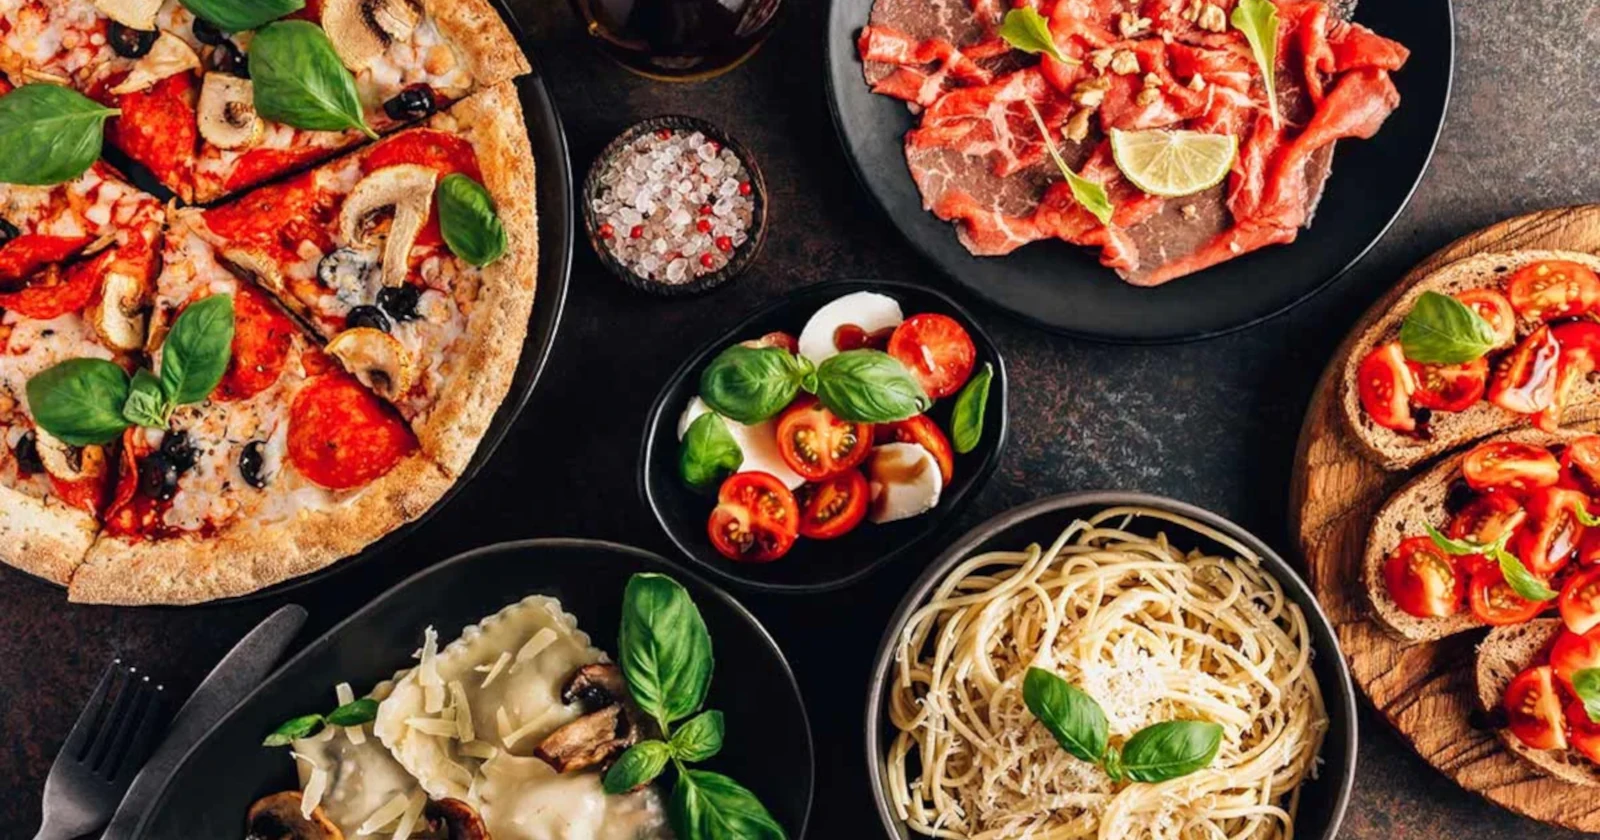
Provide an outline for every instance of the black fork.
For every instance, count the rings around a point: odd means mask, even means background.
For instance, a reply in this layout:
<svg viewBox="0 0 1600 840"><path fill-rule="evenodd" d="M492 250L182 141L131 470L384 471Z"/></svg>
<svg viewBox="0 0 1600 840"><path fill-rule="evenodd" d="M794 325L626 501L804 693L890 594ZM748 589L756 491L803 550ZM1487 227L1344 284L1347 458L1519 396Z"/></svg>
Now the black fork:
<svg viewBox="0 0 1600 840"><path fill-rule="evenodd" d="M102 828L114 812L135 774L147 759L165 723L164 688L136 669L114 658L103 675L52 766L44 787L43 823L34 840L69 840Z"/></svg>

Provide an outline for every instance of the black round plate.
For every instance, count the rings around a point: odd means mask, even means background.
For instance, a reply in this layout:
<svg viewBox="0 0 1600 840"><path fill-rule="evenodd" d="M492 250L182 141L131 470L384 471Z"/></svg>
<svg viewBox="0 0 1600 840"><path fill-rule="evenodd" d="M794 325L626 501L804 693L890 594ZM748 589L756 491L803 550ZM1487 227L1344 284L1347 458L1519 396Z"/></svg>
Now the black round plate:
<svg viewBox="0 0 1600 840"><path fill-rule="evenodd" d="M287 717L329 706L332 685L345 680L362 691L408 665L426 626L435 626L443 639L454 639L459 630L532 593L558 597L600 647L615 655L623 589L629 577L642 571L669 574L684 585L701 611L714 641L717 663L707 706L724 712L729 735L722 752L705 767L729 775L753 790L793 838L803 837L811 805L814 765L810 728L798 687L780 649L757 620L726 593L655 555L629 546L586 540L530 540L486 547L446 560L398 584L315 641L264 682L205 735L183 758L135 832L135 837L182 839L240 837L249 804L262 795L297 787L294 764L285 749L261 747L261 740Z"/></svg>
<svg viewBox="0 0 1600 840"><path fill-rule="evenodd" d="M1320 753L1323 760L1316 778L1302 785L1294 836L1311 840L1333 840L1337 835L1354 783L1358 724L1353 685L1332 624L1303 580L1274 550L1243 528L1209 511L1165 497L1123 491L1087 491L1047 497L999 515L973 529L945 550L910 588L891 619L875 660L866 707L866 759L877 809L887 836L896 840L914 840L914 836L897 815L887 789L885 755L895 732L888 719L885 693L900 635L907 622L954 566L975 555L994 550L1019 550L1033 543L1047 546L1073 521L1110 507L1139 506L1158 509L1193 519L1228 536L1256 552L1266 570L1282 584L1288 597L1302 609L1307 621L1315 654L1311 664L1324 698L1329 725ZM1173 530L1172 524L1143 516L1133 520L1130 530L1147 535ZM1231 555L1227 548L1184 530L1183 537L1194 544L1182 546Z"/></svg>
<svg viewBox="0 0 1600 840"><path fill-rule="evenodd" d="M1325 287L1361 258L1385 232L1407 202L1427 166L1441 128L1451 85L1454 45L1450 0L1420 0L1404 3L1363 0L1354 19L1412 49L1410 61L1393 77L1403 101L1374 138L1338 143L1332 172L1312 224L1293 244L1271 247L1153 289L1130 286L1098 264L1091 251L1058 241L1031 243L1004 257L972 257L957 240L953 226L925 211L904 159L903 138L915 119L902 102L870 91L864 81L855 40L868 19L873 0L831 0L827 30L827 79L831 108L841 141L860 181L910 243L942 271L990 303L1046 330L1118 343L1158 343L1201 339L1240 329L1279 314Z"/></svg>
<svg viewBox="0 0 1600 840"><path fill-rule="evenodd" d="M760 591L797 593L829 591L856 582L887 562L905 554L952 523L994 471L1007 436L1008 377L996 344L970 314L947 296L923 287L886 281L846 280L806 286L753 314L702 347L673 374L649 410L637 477L644 500L674 544L700 568L720 579ZM699 375L712 358L730 345L781 329L797 336L811 315L833 299L858 291L875 291L898 299L906 316L928 312L950 315L965 327L977 347L977 366L989 361L995 369L982 437L976 450L955 456L954 481L945 488L935 509L924 515L883 525L864 524L842 538L825 541L801 538L787 555L772 563L734 563L718 553L708 540L706 524L716 499L693 492L679 479L677 422L688 401L698 394ZM943 431L948 429L953 398L939 401L929 413Z"/></svg>

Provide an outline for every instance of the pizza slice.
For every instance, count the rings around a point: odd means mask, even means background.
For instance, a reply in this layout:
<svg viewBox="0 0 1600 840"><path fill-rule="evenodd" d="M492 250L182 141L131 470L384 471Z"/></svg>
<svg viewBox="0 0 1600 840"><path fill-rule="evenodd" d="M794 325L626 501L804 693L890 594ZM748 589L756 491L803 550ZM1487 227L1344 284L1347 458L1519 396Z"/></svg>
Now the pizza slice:
<svg viewBox="0 0 1600 840"><path fill-rule="evenodd" d="M431 118L426 126L409 129L309 172L257 190L221 208L181 211L179 217L225 259L278 296L327 340L327 351L362 382L393 403L412 424L426 453L455 475L464 470L513 379L531 310L537 266L533 163L514 86L505 83L478 94Z"/></svg>
<svg viewBox="0 0 1600 840"><path fill-rule="evenodd" d="M186 201L208 202L314 163L377 134L388 133L430 115L478 90L529 72L528 61L488 0L313 0L281 22L251 0L214 0L212 14L227 20L200 19L178 0L14 0L0 4L0 68L18 80L63 83L122 112L108 127L108 139ZM344 123L330 117L327 102L349 91ZM252 44L269 27L271 46L251 57ZM278 120L261 119L258 103Z"/></svg>

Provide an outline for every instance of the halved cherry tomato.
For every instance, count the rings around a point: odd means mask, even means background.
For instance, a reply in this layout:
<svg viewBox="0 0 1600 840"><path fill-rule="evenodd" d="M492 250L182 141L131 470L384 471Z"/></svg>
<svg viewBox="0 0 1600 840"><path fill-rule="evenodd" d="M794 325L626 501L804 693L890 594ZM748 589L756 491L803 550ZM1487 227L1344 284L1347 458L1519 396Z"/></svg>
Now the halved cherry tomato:
<svg viewBox="0 0 1600 840"><path fill-rule="evenodd" d="M879 444L893 442L920 444L933 456L938 464L944 484L948 485L953 478L954 454L950 442L938 425L925 415L917 415L905 420L874 426L874 442Z"/></svg>
<svg viewBox="0 0 1600 840"><path fill-rule="evenodd" d="M1589 435L1579 438L1568 444L1562 452L1559 461L1562 471L1561 486L1579 490L1591 495L1600 494L1600 436Z"/></svg>
<svg viewBox="0 0 1600 840"><path fill-rule="evenodd" d="M1560 349L1551 404L1534 416L1535 427L1552 432L1559 428L1562 413L1574 386L1588 377L1600 363L1600 324L1584 320L1560 324L1552 328L1551 334Z"/></svg>
<svg viewBox="0 0 1600 840"><path fill-rule="evenodd" d="M770 474L759 472L735 473L724 481L719 491L718 502L708 521L708 534L715 548L726 557L734 561L763 563L778 559L790 550L798 534L798 507L795 497L783 483Z"/></svg>
<svg viewBox="0 0 1600 840"><path fill-rule="evenodd" d="M1499 349L1510 346L1515 342L1516 330L1516 318L1510 301L1498 291L1486 288L1479 288L1457 293L1454 297L1485 319L1494 331L1496 336L1496 344L1490 349Z"/></svg>
<svg viewBox="0 0 1600 840"><path fill-rule="evenodd" d="M1552 672L1550 666L1539 666L1524 671L1515 677L1506 690L1503 704L1508 716L1510 732L1532 749L1565 749L1567 745L1562 704L1552 679Z"/></svg>
<svg viewBox="0 0 1600 840"><path fill-rule="evenodd" d="M1380 426L1402 432L1412 432L1418 427L1410 409L1410 397L1415 388L1415 382L1398 341L1375 348L1363 361L1357 371L1358 395L1364 410L1371 419Z"/></svg>
<svg viewBox="0 0 1600 840"><path fill-rule="evenodd" d="M1586 509L1587 498L1577 491L1556 487L1545 487L1531 493L1527 501L1528 521L1512 542L1514 552L1534 575L1547 577L1564 567L1577 550L1586 528L1578 521L1578 511Z"/></svg>
<svg viewBox="0 0 1600 840"><path fill-rule="evenodd" d="M781 331L772 331L759 338L740 342L741 346L756 348L775 347L786 351L792 354L798 354L798 341L796 337L789 333Z"/></svg>
<svg viewBox="0 0 1600 840"><path fill-rule="evenodd" d="M1525 623L1538 615L1546 605L1542 602L1530 601L1517 594L1505 580L1498 566L1487 566L1473 573L1468 589L1468 601L1473 616L1484 623L1492 625L1511 625Z"/></svg>
<svg viewBox="0 0 1600 840"><path fill-rule="evenodd" d="M1592 761L1600 763L1600 726L1591 719L1582 700L1575 699L1566 706L1566 718L1569 729L1568 736L1571 748L1575 749Z"/></svg>
<svg viewBox="0 0 1600 840"><path fill-rule="evenodd" d="M1508 296L1515 310L1525 318L1547 321L1584 314L1600 302L1600 277L1587 267L1575 262L1560 260L1548 260L1531 264L1516 271L1508 282Z"/></svg>
<svg viewBox="0 0 1600 840"><path fill-rule="evenodd" d="M1447 535L1453 539L1462 539L1483 544L1493 544L1509 531L1513 531L1525 521L1527 515L1517 500L1507 493L1488 491L1476 497L1453 517L1447 529ZM1457 558L1457 565L1469 574L1489 561L1481 555L1471 555Z"/></svg>
<svg viewBox="0 0 1600 840"><path fill-rule="evenodd" d="M945 315L934 313L926 313L911 316L896 328L888 343L887 353L900 361L909 369L930 398L939 399L955 394L970 377L975 361L976 349L970 336L960 323Z"/></svg>
<svg viewBox="0 0 1600 840"><path fill-rule="evenodd" d="M1560 480L1560 465L1554 456L1543 447L1513 442L1496 442L1478 445L1466 455L1462 463L1463 476L1473 489L1504 488L1520 491L1555 485Z"/></svg>
<svg viewBox="0 0 1600 840"><path fill-rule="evenodd" d="M1450 616L1460 611L1465 589L1463 579L1449 556L1427 536L1405 539L1386 562L1384 572L1387 588L1397 605L1406 613L1423 618Z"/></svg>
<svg viewBox="0 0 1600 840"><path fill-rule="evenodd" d="M799 534L808 538L825 540L839 537L853 530L865 517L870 499L870 487L865 477L857 470L851 469L817 483L803 486L801 492Z"/></svg>
<svg viewBox="0 0 1600 840"><path fill-rule="evenodd" d="M1600 565L1600 528L1590 528L1585 531L1584 536L1580 543L1578 553L1578 561L1580 565L1587 566Z"/></svg>
<svg viewBox="0 0 1600 840"><path fill-rule="evenodd" d="M1489 367L1487 358L1481 357L1471 362L1457 365L1424 364L1407 361L1416 388L1411 397L1411 402L1419 407L1448 412L1463 411L1480 401L1485 393Z"/></svg>
<svg viewBox="0 0 1600 840"><path fill-rule="evenodd" d="M1570 632L1561 632L1550 650L1549 659L1550 665L1556 677L1567 690L1573 690L1573 677L1580 670L1600 668L1600 633L1592 633L1581 634Z"/></svg>
<svg viewBox="0 0 1600 840"><path fill-rule="evenodd" d="M1500 362L1491 381L1488 397L1491 403L1514 412L1524 414L1536 414L1554 404L1559 378L1560 347L1548 326L1542 326L1525 339Z"/></svg>
<svg viewBox="0 0 1600 840"><path fill-rule="evenodd" d="M872 445L872 425L841 420L813 397L806 396L791 404L779 417L776 431L780 456L789 467L809 481L817 481L855 467L867 457Z"/></svg>

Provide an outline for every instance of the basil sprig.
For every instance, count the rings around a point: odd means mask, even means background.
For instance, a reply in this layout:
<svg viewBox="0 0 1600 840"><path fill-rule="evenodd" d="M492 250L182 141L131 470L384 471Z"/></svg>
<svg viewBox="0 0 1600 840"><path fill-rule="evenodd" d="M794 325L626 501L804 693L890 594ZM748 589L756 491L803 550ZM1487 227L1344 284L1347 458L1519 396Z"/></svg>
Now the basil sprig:
<svg viewBox="0 0 1600 840"><path fill-rule="evenodd" d="M1049 670L1031 666L1024 678L1023 694L1026 707L1052 734L1060 745L1075 758L1100 765L1115 782L1127 780L1155 783L1182 777L1210 766L1220 749L1224 733L1222 726L1212 722L1187 720L1162 722L1140 729L1119 748L1109 743L1107 719L1103 709L1092 697Z"/></svg>
<svg viewBox="0 0 1600 840"><path fill-rule="evenodd" d="M101 155L106 120L121 113L117 109L107 108L64 86L35 82L18 88L0 98L0 183L42 186L67 182L84 173Z"/></svg>
<svg viewBox="0 0 1600 840"><path fill-rule="evenodd" d="M1087 210L1103 225L1110 225L1115 209L1103 184L1086 179L1072 170L1061 156L1041 115L1031 100L1023 100L1032 116L1047 151L1066 181L1075 200Z"/></svg>
<svg viewBox="0 0 1600 840"><path fill-rule="evenodd" d="M1059 61L1071 64L1081 63L1060 52L1055 42L1047 19L1029 5L1008 10L997 33L1012 47L1028 54L1045 53Z"/></svg>
<svg viewBox="0 0 1600 840"><path fill-rule="evenodd" d="M755 424L774 416L791 402L805 384L810 383L813 390L816 371L808 360L777 347L750 347L735 345L723 350L707 367L700 378L700 396L718 414L745 424Z"/></svg>
<svg viewBox="0 0 1600 840"><path fill-rule="evenodd" d="M629 748L605 774L602 787L614 795L651 783L671 764L677 772L668 813L677 836L683 840L786 840L785 832L752 792L725 775L686 766L715 757L722 748L725 724L721 711L701 711L711 679L713 660L710 637L696 605L680 584L663 574L634 574L625 589L618 659L635 704L655 719L664 739L645 740ZM674 732L673 724L684 721Z"/></svg>
<svg viewBox="0 0 1600 840"><path fill-rule="evenodd" d="M306 21L292 20L274 22L259 29L250 43L248 55L249 71L253 84L255 109L265 119L308 130L335 131L357 129L375 140L378 136L365 121L354 79L337 55L323 29Z"/></svg>
<svg viewBox="0 0 1600 840"><path fill-rule="evenodd" d="M1477 312L1452 296L1426 290L1420 296L1402 323L1399 338L1405 357L1418 362L1437 364L1460 364L1477 360L1496 345L1495 329Z"/></svg>
<svg viewBox="0 0 1600 840"><path fill-rule="evenodd" d="M377 701L367 696L340 706L327 714L310 714L292 718L280 725L262 741L263 746L272 747L285 746L295 741L315 734L327 725L346 727L359 726L375 719L378 707Z"/></svg>
<svg viewBox="0 0 1600 840"><path fill-rule="evenodd" d="M1231 14L1230 23L1245 36L1259 69L1262 73L1270 117L1275 128L1279 123L1275 74L1278 46L1278 18L1276 4L1271 0L1240 0Z"/></svg>
<svg viewBox="0 0 1600 840"><path fill-rule="evenodd" d="M463 174L453 173L442 179L436 189L441 234L450 250L458 257L474 266L485 266L500 258L507 249L507 236L490 194L480 183Z"/></svg>
<svg viewBox="0 0 1600 840"><path fill-rule="evenodd" d="M952 445L957 453L965 454L975 450L982 438L986 407L993 375L993 365L986 362L972 377L955 398L950 424Z"/></svg>
<svg viewBox="0 0 1600 840"><path fill-rule="evenodd" d="M229 364L234 327L234 309L231 295L214 295L188 305L175 321L163 344L160 377L141 369L131 378L117 365L106 360L81 358L64 361L28 379L26 390L36 423L48 433L69 444L79 446L105 444L133 425L165 429L176 406L205 400L216 387Z"/></svg>
<svg viewBox="0 0 1600 840"><path fill-rule="evenodd" d="M825 360L817 367L815 393L821 403L840 419L862 423L879 423L903 420L926 411L933 403L917 381L900 361L879 350L861 348L840 353Z"/></svg>
<svg viewBox="0 0 1600 840"><path fill-rule="evenodd" d="M679 473L684 483L697 490L714 489L729 475L737 471L743 463L744 457L742 451L721 417L709 411L695 419L686 431L679 451Z"/></svg>
<svg viewBox="0 0 1600 840"><path fill-rule="evenodd" d="M179 0L195 16L206 20L227 32L241 32L255 29L268 23L299 11L305 7L305 0Z"/></svg>
<svg viewBox="0 0 1600 840"><path fill-rule="evenodd" d="M1462 539L1451 539L1429 524L1424 524L1425 530L1434 544L1448 554L1459 556L1482 555L1496 561L1508 585L1521 597L1529 601L1542 602L1554 599L1559 595L1542 580L1531 573L1519 558L1505 548L1513 532L1510 528L1493 543L1483 543Z"/></svg>
<svg viewBox="0 0 1600 840"><path fill-rule="evenodd" d="M1600 668L1588 668L1576 670L1571 678L1574 692L1583 704L1585 711L1591 722L1600 723Z"/></svg>

